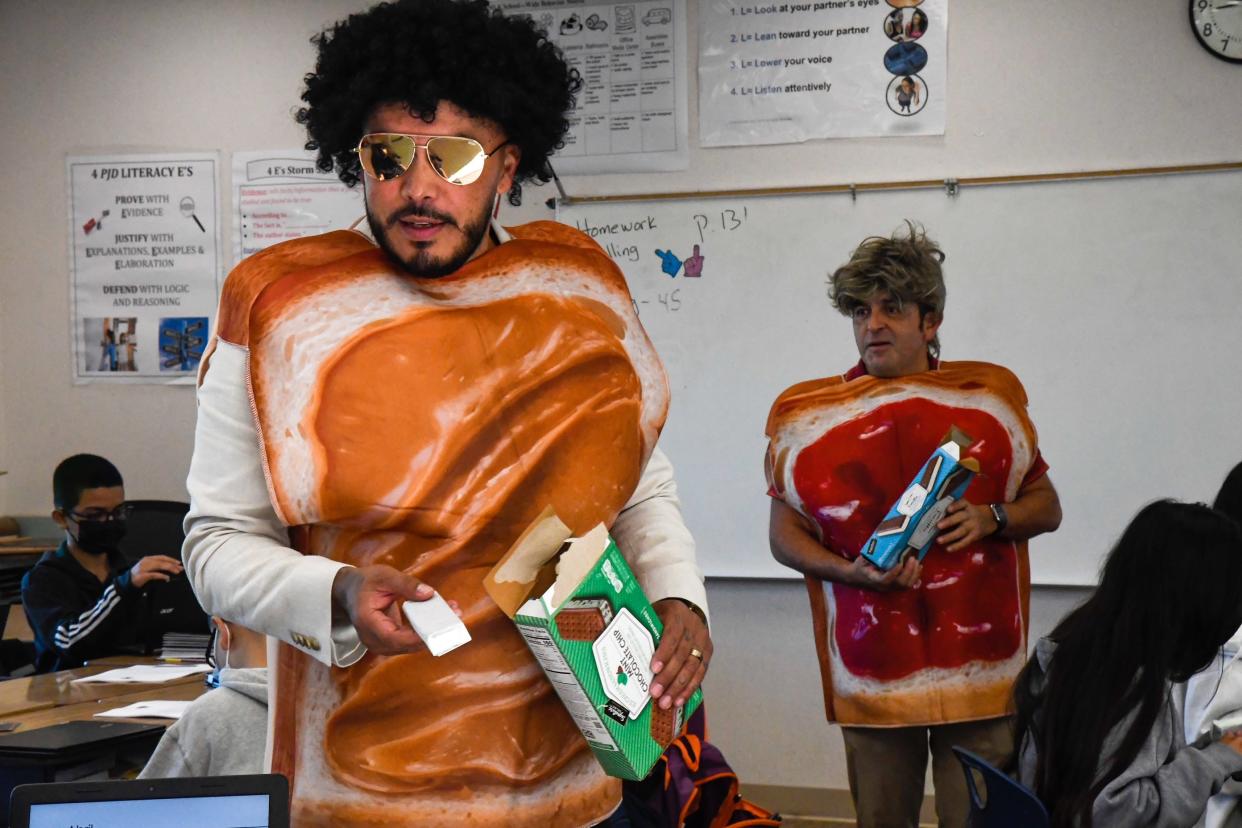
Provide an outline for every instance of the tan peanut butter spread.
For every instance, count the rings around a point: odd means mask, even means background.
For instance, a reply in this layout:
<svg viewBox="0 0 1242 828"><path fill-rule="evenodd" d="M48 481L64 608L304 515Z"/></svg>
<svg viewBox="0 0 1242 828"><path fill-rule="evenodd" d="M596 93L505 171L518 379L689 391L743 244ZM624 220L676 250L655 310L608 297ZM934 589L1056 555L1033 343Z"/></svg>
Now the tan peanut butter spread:
<svg viewBox="0 0 1242 828"><path fill-rule="evenodd" d="M405 570L459 603L474 640L440 659L423 652L393 657L368 656L349 668L329 668L284 645L276 667L274 769L292 776L297 824L578 826L604 819L617 803L620 786L603 774L518 632L482 589L483 577L542 509L551 504L575 532L613 521L632 494L664 419L668 394L662 368L637 320L621 274L592 242L569 228L543 223L515 230L515 238L442 280L417 280L397 272L365 241L340 233L295 244L303 248L242 264L229 280L248 302L246 329L222 309L221 334L250 340L252 389L275 504L298 550L360 565L382 563Z"/></svg>

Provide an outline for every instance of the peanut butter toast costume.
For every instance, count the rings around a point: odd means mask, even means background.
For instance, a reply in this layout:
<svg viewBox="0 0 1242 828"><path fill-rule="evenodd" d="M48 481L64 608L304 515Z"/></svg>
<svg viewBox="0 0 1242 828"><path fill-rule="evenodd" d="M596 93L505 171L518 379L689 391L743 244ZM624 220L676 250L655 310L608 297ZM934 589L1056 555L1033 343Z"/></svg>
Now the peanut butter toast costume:
<svg viewBox="0 0 1242 828"><path fill-rule="evenodd" d="M1026 409L1026 394L1016 377L1006 369L985 363L949 362L934 370L892 379L870 377L857 368L845 376L805 382L786 390L772 406L767 427L769 492L808 519L827 548L851 560L953 425L975 440L966 455L978 459L981 470L963 496L972 503L1010 502L1022 486L1047 472ZM953 554L936 544L924 560L921 582L910 590L884 593L806 577L828 718L845 725L882 726L931 725L1005 716L1013 680L1025 662L1029 604L1029 562L1026 542L991 536Z"/></svg>
<svg viewBox="0 0 1242 828"><path fill-rule="evenodd" d="M653 601L672 596L705 602L666 458L654 448L669 404L664 370L637 319L621 273L594 243L574 229L545 221L498 233L502 243L443 279L419 279L398 270L368 238L344 231L276 246L243 262L226 281L215 344L203 371L187 545L188 567L205 607L281 639L273 687L272 769L292 778L295 823L302 825L583 826L603 820L619 802L619 783L605 776L516 629L483 591L483 578L532 519L549 503L577 533L607 522ZM437 659L425 652L389 657L365 655L351 627L331 615L330 581L342 564L389 564L425 581L459 604L474 641ZM238 424L244 395L265 504L253 471L241 476L214 458L218 452L244 463Z"/></svg>

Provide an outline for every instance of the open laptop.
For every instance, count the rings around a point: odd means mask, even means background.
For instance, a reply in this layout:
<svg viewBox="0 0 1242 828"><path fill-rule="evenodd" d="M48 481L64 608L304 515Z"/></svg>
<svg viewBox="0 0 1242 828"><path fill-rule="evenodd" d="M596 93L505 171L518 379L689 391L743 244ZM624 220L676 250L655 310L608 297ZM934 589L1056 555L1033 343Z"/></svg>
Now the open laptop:
<svg viewBox="0 0 1242 828"><path fill-rule="evenodd" d="M154 581L146 587L146 614L143 630L144 643L146 652L151 653L160 648L164 635L168 633L191 633L205 635L210 633L209 618L200 605L186 575L182 573L167 582Z"/></svg>
<svg viewBox="0 0 1242 828"><path fill-rule="evenodd" d="M0 762L15 761L37 762L68 759L85 752L97 752L102 749L114 748L129 742L147 740L154 746L165 730L165 724L147 724L86 720L65 722L45 727L0 735Z"/></svg>
<svg viewBox="0 0 1242 828"><path fill-rule="evenodd" d="M159 649L165 633L188 633L206 635L210 632L208 617L201 607L184 573L166 582L154 580L144 590L145 612L141 645L148 654ZM118 546L127 563L135 564L145 555L161 554L180 560L184 537L183 522L189 508L189 503L158 500L130 500L126 503L131 509L126 533Z"/></svg>
<svg viewBox="0 0 1242 828"><path fill-rule="evenodd" d="M258 775L22 785L13 790L10 811L12 828L61 828L90 825L94 828L165 828L288 828L288 782L281 774Z"/></svg>

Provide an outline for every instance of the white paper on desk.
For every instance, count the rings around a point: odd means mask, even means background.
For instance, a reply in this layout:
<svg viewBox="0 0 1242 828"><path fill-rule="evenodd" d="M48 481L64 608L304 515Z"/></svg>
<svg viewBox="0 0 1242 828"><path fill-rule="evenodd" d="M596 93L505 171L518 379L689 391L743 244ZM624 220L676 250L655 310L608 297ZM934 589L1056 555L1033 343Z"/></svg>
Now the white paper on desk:
<svg viewBox="0 0 1242 828"><path fill-rule="evenodd" d="M192 701L152 700L138 702L122 707L94 714L95 718L146 718L179 719Z"/></svg>
<svg viewBox="0 0 1242 828"><path fill-rule="evenodd" d="M138 665L110 670L94 675L74 679L71 683L96 683L119 684L142 683L161 683L201 673L211 672L213 668L205 664L193 664L189 665Z"/></svg>

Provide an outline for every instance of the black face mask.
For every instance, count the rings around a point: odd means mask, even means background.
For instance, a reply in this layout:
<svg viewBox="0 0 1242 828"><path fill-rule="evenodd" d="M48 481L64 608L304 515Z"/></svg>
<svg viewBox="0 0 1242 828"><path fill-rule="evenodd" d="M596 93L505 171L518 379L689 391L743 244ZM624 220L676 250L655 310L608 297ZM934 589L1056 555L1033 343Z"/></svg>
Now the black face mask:
<svg viewBox="0 0 1242 828"><path fill-rule="evenodd" d="M106 521L82 521L78 523L78 535L73 539L78 547L89 554L96 555L108 555L117 552L120 540L125 536L127 527L125 519L114 519Z"/></svg>

